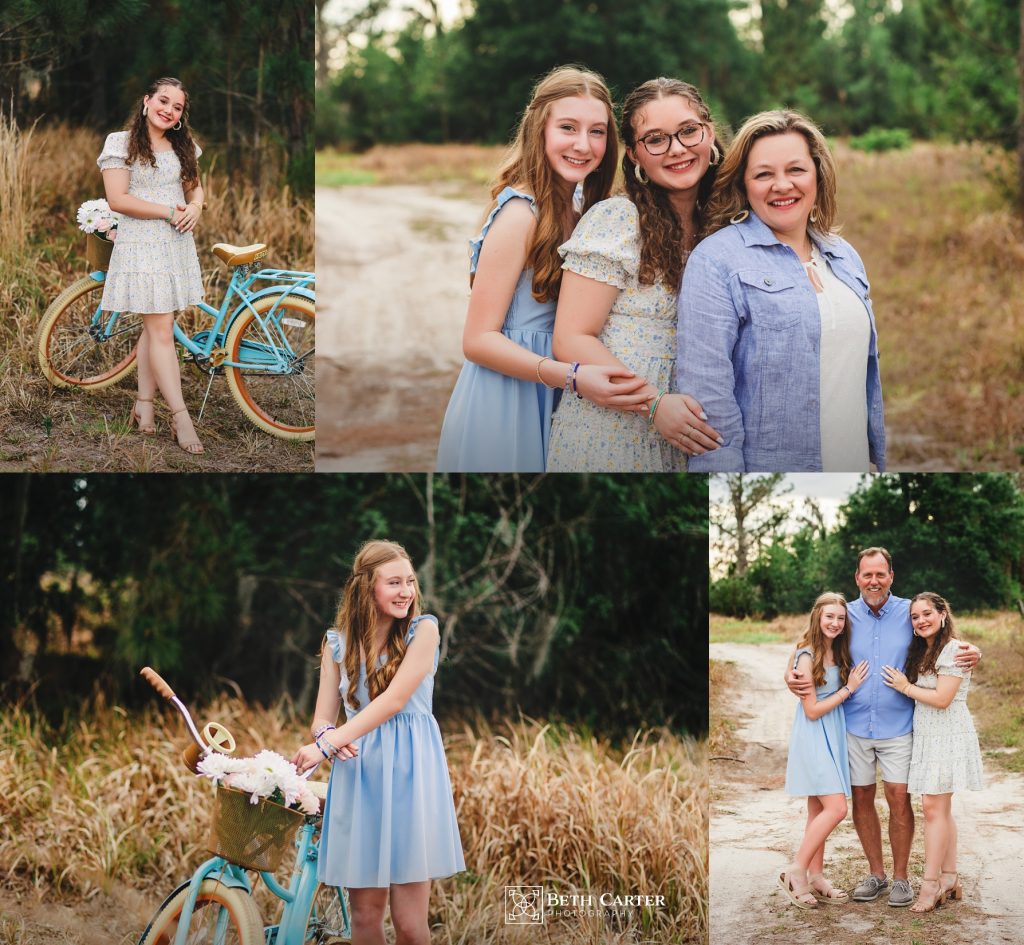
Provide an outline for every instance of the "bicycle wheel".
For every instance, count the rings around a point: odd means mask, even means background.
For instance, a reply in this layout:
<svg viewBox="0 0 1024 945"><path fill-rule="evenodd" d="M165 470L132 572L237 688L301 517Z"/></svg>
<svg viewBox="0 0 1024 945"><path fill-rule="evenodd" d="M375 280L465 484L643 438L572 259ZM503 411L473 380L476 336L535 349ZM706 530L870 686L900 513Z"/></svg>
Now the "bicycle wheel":
<svg viewBox="0 0 1024 945"><path fill-rule="evenodd" d="M310 912L307 922L305 942L311 945L342 945L350 942L351 934L349 915L342 889L336 887L320 884L317 889L310 907Z"/></svg>
<svg viewBox="0 0 1024 945"><path fill-rule="evenodd" d="M264 945L263 923L250 895L242 889L225 886L213 879L206 879L202 883L186 936L186 945ZM173 945L189 887L185 884L173 893L160 908L141 938L138 945Z"/></svg>
<svg viewBox="0 0 1024 945"><path fill-rule="evenodd" d="M242 412L259 428L280 439L309 441L315 436L315 304L303 297L275 295L262 298L252 304L257 314L267 316L261 322L253 311L247 310L237 317L229 330L225 344L229 360L246 365L240 368L229 367L226 372L231 391ZM284 352L288 352L284 369L277 367Z"/></svg>
<svg viewBox="0 0 1024 945"><path fill-rule="evenodd" d="M102 294L103 284L85 276L65 289L46 310L36 334L37 357L41 369L51 384L59 387L106 388L129 373L135 365L135 349L142 326L142 315L119 313L111 334L106 335L100 324L94 323ZM110 318L106 315L102 325Z"/></svg>

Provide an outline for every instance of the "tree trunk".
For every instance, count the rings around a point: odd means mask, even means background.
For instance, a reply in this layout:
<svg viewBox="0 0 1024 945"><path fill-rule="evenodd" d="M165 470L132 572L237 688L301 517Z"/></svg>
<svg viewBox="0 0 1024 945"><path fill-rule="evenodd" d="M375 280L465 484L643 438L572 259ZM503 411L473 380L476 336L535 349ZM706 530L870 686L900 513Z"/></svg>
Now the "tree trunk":
<svg viewBox="0 0 1024 945"><path fill-rule="evenodd" d="M261 138L263 119L263 90L265 50L265 45L262 41L259 47L257 67L257 82L253 118L253 145L251 179L254 190L254 199L259 205L262 177L263 156L261 152Z"/></svg>

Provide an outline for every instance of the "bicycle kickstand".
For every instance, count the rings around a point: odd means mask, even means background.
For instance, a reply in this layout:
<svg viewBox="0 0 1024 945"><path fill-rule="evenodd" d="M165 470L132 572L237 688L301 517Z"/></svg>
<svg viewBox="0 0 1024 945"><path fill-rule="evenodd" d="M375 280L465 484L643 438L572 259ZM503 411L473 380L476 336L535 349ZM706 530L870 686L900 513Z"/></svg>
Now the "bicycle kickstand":
<svg viewBox="0 0 1024 945"><path fill-rule="evenodd" d="M209 379L202 404L198 413L197 422L202 420L204 410L207 403L211 388L215 378L215 374L211 373Z"/></svg>

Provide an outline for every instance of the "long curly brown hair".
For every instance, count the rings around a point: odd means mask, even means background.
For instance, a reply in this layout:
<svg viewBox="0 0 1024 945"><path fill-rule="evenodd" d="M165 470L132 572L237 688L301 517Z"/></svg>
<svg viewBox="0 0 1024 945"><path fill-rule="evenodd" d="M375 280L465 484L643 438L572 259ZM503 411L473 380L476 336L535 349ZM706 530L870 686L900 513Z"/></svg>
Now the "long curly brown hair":
<svg viewBox="0 0 1024 945"><path fill-rule="evenodd" d="M361 665L365 666L368 691L371 700L382 693L393 679L406 652L405 635L412 620L421 613L421 600L418 583L414 600L406 617L393 621L384 650L387 660L378 667L375 636L379 612L374 592L377 571L383 565L398 559L412 560L405 549L397 543L384 540L371 540L364 543L356 554L350 575L344 587L334 626L345 638L344 667L349 682L345 700L354 708L360 708L360 703L356 695Z"/></svg>
<svg viewBox="0 0 1024 945"><path fill-rule="evenodd" d="M808 624L798 644L798 648L807 646L811 651L813 680L816 686L821 686L825 683L826 673L824 659L826 652L831 651L834 664L838 667L841 686L847 682L852 665L850 650L850 633L849 618L846 598L839 592L824 592L816 599L808 620ZM847 621L843 633L829 641L821 630L821 616L826 606L842 606L847 613Z"/></svg>
<svg viewBox="0 0 1024 945"><path fill-rule="evenodd" d="M809 229L825 238L837 233L837 178L836 165L826 139L816 124L804 115L790 110L772 110L757 114L746 120L730 143L730 148L720 167L707 211L707 234L713 233L729 224L732 218L749 207L744 179L750 153L756 141L765 137L796 132L805 137L817 175L817 191L815 205L816 222L809 225Z"/></svg>
<svg viewBox="0 0 1024 945"><path fill-rule="evenodd" d="M908 609L912 609L915 602L923 600L929 603L944 619L944 623L939 632L929 639L921 638L915 631L908 649L905 670L905 675L910 682L915 682L921 676L935 673L937 657L945 646L955 635L954 619L948 603L944 598L933 592L921 592L911 599Z"/></svg>
<svg viewBox="0 0 1024 945"><path fill-rule="evenodd" d="M181 166L181 180L186 191L199 185L199 173L196 155L196 144L188 121L190 97L182 82L174 77L163 77L155 80L146 92L149 97L155 96L161 87L170 86L180 90L186 96L179 129L171 128L165 132L165 137L171 144ZM127 162L130 166L137 161L147 162L154 167L158 165L151 145L143 103L139 101L127 119L128 143Z"/></svg>
<svg viewBox="0 0 1024 945"><path fill-rule="evenodd" d="M684 243L684 226L672 207L668 191L653 182L642 184L635 177L636 165L626 150L621 161L626 194L637 208L639 220L640 256L638 279L641 284L653 285L659 280L674 293L681 280L685 260L681 249ZM657 99L678 96L686 100L710 127L710 133L720 150L723 146L717 139L710 110L696 87L681 80L661 77L641 84L628 95L623 106L621 132L624 143L629 150L637 150L636 121L644 106ZM704 206L709 198L716 179L717 165L711 164L698 185L696 225L699 234L704 230Z"/></svg>
<svg viewBox="0 0 1024 945"><path fill-rule="evenodd" d="M576 216L571 195L567 196L545 154L545 128L551 105L562 98L584 96L594 98L606 106L608 118L606 153L597 169L590 173L583 183L583 212L610 195L618 157L618 141L610 93L604 79L595 72L576 66L564 66L554 69L539 81L521 118L516 133L491 189L492 209L499 193L507 186L525 190L533 195L537 209L537 222L525 265L532 270L532 295L539 302L554 300L558 295L562 273L558 246L569 238L575 225Z"/></svg>

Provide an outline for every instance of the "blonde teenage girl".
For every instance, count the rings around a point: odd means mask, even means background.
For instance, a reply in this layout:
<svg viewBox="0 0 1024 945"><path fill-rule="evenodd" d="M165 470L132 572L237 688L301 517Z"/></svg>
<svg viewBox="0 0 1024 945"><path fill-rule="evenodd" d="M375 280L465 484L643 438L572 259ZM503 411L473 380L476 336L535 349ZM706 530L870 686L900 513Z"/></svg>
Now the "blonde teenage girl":
<svg viewBox="0 0 1024 945"><path fill-rule="evenodd" d="M848 894L831 886L823 874L825 840L847 815L847 798L851 793L845 719L842 705L863 682L869 672L866 660L851 669L846 599L840 594L826 591L815 601L806 630L794 654L793 669L812 674L816 689L803 697L797 707L790 742L785 788L787 794L807 797L807 819L803 838L791 866L778 876L778 883L795 906L804 909L816 908L818 899L829 902L847 902Z"/></svg>
<svg viewBox="0 0 1024 945"><path fill-rule="evenodd" d="M315 740L298 751L292 760L301 772L323 761L333 762L323 821L318 870L322 883L348 888L352 917L352 945L385 945L384 910L389 904L396 945L429 945L428 908L431 880L449 876L465 868L443 743L432 710L433 683L439 656L439 631L435 616L421 615L417 579L406 550L393 542L376 540L365 543L354 560L334 629L328 631L321 659L321 679L312 731ZM342 703L347 719L335 728Z"/></svg>
<svg viewBox="0 0 1024 945"><path fill-rule="evenodd" d="M577 67L557 68L538 83L522 117L510 153L493 186L491 210L478 237L470 243L471 294L462 342L466 359L448 404L440 437L436 467L441 471L544 472L551 416L560 391L625 408L644 409L645 396L635 393L645 382L621 367L555 360L552 355L552 328L562 274L558 246L569 237L582 211L608 196L615 173L617 142L609 90L600 76Z"/></svg>

